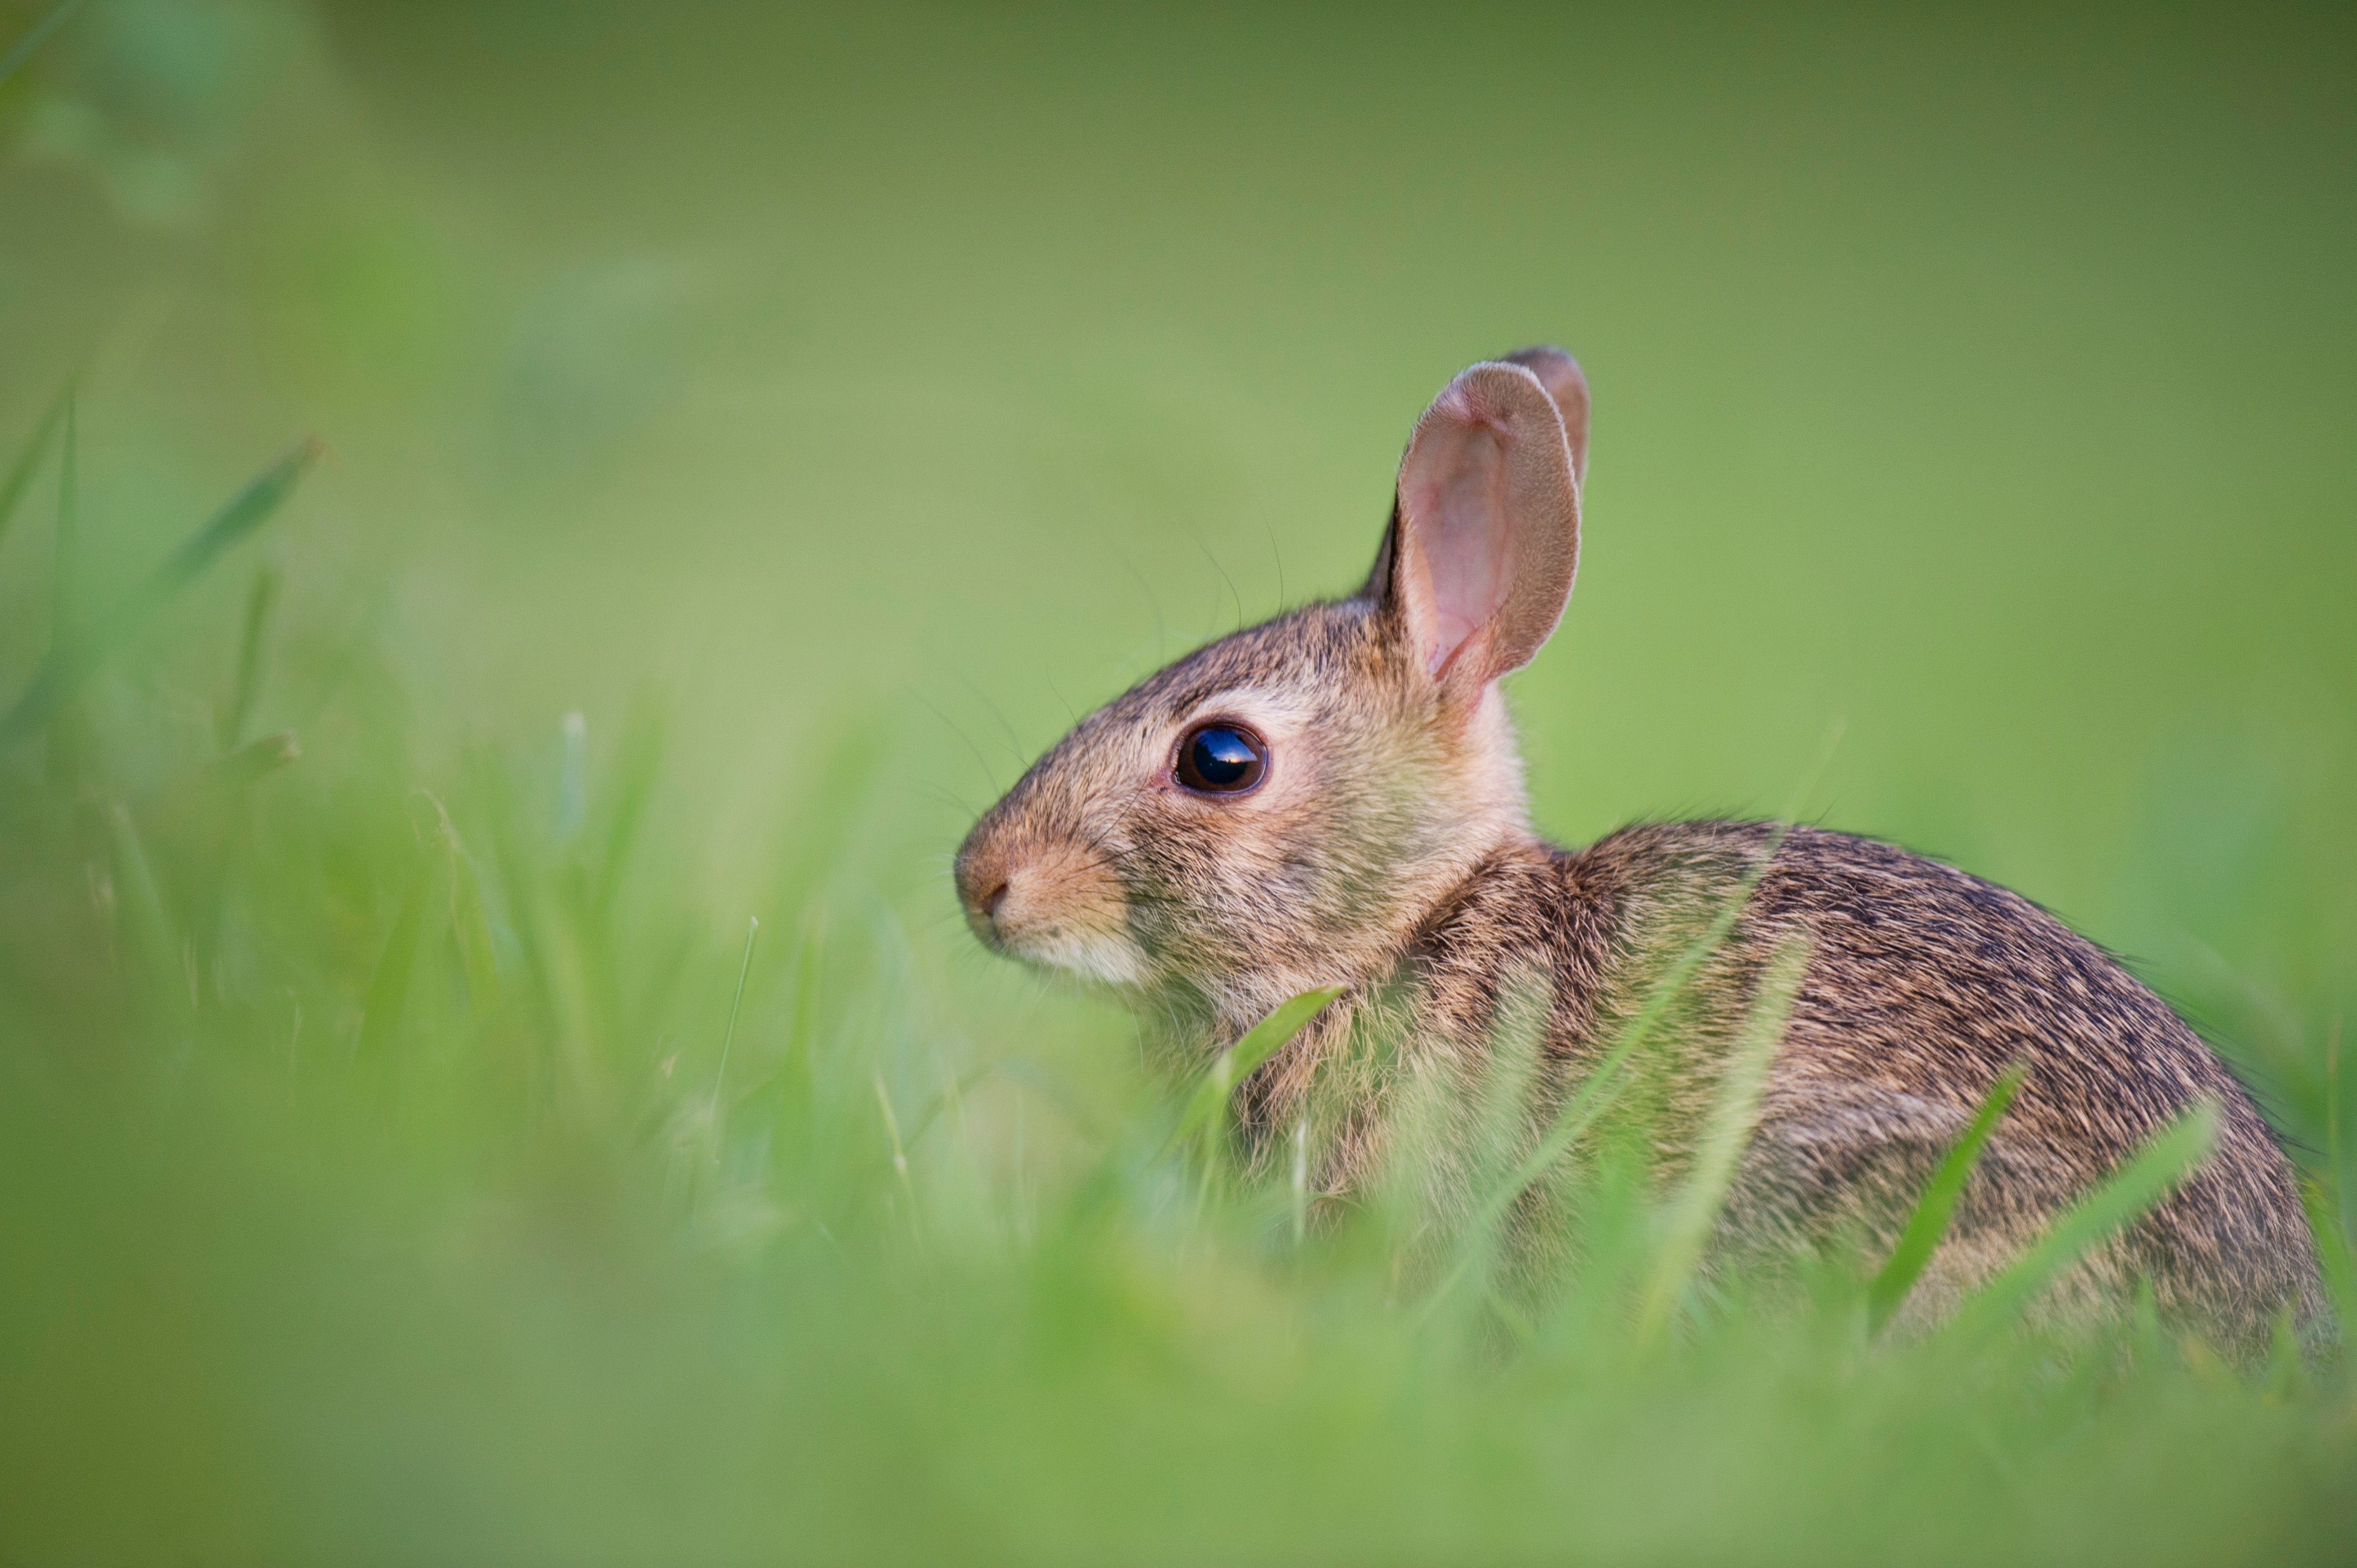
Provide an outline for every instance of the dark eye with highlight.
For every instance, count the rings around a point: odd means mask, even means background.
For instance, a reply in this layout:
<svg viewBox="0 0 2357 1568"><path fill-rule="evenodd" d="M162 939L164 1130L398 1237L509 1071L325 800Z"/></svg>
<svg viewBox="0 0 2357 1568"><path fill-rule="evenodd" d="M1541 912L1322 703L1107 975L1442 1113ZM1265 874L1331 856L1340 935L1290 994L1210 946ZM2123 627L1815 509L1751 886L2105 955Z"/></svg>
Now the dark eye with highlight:
<svg viewBox="0 0 2357 1568"><path fill-rule="evenodd" d="M1188 788L1200 792L1232 794L1250 790L1265 777L1268 748L1258 736L1230 722L1211 722L1191 730L1180 742L1174 770L1178 780Z"/></svg>

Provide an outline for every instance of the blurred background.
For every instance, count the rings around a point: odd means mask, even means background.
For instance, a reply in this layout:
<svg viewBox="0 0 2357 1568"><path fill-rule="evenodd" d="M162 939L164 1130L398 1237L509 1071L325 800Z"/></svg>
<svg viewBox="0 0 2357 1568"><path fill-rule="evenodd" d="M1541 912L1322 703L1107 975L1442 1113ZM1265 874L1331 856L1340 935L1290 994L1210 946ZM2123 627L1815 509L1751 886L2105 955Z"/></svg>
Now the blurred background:
<svg viewBox="0 0 2357 1568"><path fill-rule="evenodd" d="M1847 730L1812 810L2005 879L2197 987L2200 944L2266 986L2315 989L2352 953L2357 348L2348 31L2336 13L2169 18L1589 12L890 8L188 5L96 0L7 83L0 428L28 432L61 381L81 378L86 532L105 541L192 516L300 432L335 447L285 530L293 605L376 618L418 701L468 726L546 729L577 708L602 738L633 691L659 686L678 707L672 786L690 801L717 899L814 725L873 717L902 746L876 816L906 838L866 872L912 897L976 808L1081 711L1189 645L1361 575L1408 424L1456 368L1530 339L1568 344L1590 372L1598 405L1587 569L1564 637L1515 688L1542 823L1575 842L1641 815L1777 809L1836 716Z"/></svg>
<svg viewBox="0 0 2357 1568"><path fill-rule="evenodd" d="M272 650L245 734L294 730L242 898L318 949L288 977L262 936L224 970L292 1000L299 1055L350 1058L396 929L424 788L489 866L474 759L495 752L563 840L572 781L630 810L637 881L600 908L694 1003L615 1003L612 1049L712 1066L748 917L763 920L738 1060L784 1059L815 886L824 926L888 931L861 989L962 1063L1033 1048L1111 1082L1135 1072L1129 1025L985 960L957 921L946 859L973 817L1074 718L1194 643L1362 577L1415 416L1469 362L1537 339L1567 346L1596 394L1582 578L1562 634L1512 686L1542 828L1566 843L1643 817L1784 810L1836 724L1842 735L1803 813L1895 840L2015 886L2129 957L2232 1054L2313 1167L2338 1159L2333 1039L2357 1002L2357 29L2342 6L2191 12L1969 8L781 6L87 0L0 81L0 455L10 462L70 382L75 412L70 572L59 568L55 443L14 522L0 518L0 703L51 646L68 582L103 603L294 440L329 448L293 500L93 678L82 700L112 784L153 839L176 756L235 670L258 573L271 578ZM38 740L0 761L22 787L0 851L0 1009L38 1077L73 1037L204 1041L123 1021L104 998L121 836L35 839ZM506 1189L450 1177L432 1143L349 1189L400 1205L431 1187L452 1204ZM208 930L174 850L154 851L194 993ZM224 1178L223 1214L321 1189L300 1165ZM221 1299L371 1231L339 1208ZM522 963L514 887L487 894L496 969ZM0 50L56 8L0 0ZM229 1025L285 1043L287 1001ZM74 1183L21 1166L19 1202Z"/></svg>

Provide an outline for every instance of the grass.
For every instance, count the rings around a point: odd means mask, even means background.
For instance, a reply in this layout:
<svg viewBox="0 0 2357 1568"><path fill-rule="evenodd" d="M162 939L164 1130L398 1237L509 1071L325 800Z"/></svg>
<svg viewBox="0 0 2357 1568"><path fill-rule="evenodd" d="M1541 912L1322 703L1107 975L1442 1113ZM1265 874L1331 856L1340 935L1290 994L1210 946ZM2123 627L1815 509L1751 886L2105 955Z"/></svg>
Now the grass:
<svg viewBox="0 0 2357 1568"><path fill-rule="evenodd" d="M766 912L789 940L731 950L687 898L630 853L662 752L653 722L594 768L576 721L547 761L491 741L434 788L403 788L276 740L264 764L239 761L274 599L267 565L256 571L215 711L175 725L161 704L57 695L48 735L0 759L11 918L0 1153L10 1201L5 1517L27 1562L91 1556L1125 1561L1577 1558L2157 1562L2330 1556L2356 1519L2357 1404L2343 1373L2291 1348L2247 1375L2146 1322L2096 1345L2032 1337L2015 1315L2050 1272L2151 1200L2206 1145L2200 1116L2166 1134L1967 1308L1956 1331L1900 1344L1874 1337L1935 1240L1964 1171L1943 1169L1894 1259L1828 1259L1800 1306L1693 1271L1745 1133L1790 985L1768 985L1692 1174L1674 1192L1651 1191L1602 1068L1531 1144L1497 1144L1496 1192L1437 1287L1407 1262L1432 1239L1407 1147L1394 1196L1330 1230L1302 1225L1298 1171L1236 1169L1223 1135L1226 1085L1286 1040L1331 993L1289 1003L1190 1086L1103 1074L944 1026L905 932L801 870L773 877L802 897ZM1516 1292L1483 1236L1577 1141L1592 1151L1566 1200L1581 1262L1556 1295ZM1684 963L1630 1026L1617 1066L1662 1025ZM1997 1093L1957 1151L1964 1163L2004 1105Z"/></svg>
<svg viewBox="0 0 2357 1568"><path fill-rule="evenodd" d="M1943 1335L1888 1334L1970 1169L1968 1133L1890 1257L1831 1257L1799 1279L1725 1278L1695 1264L1749 1095L1727 1085L1707 1163L1666 1192L1643 1177L1641 1080L1732 906L1545 1128L1526 1122L1527 1034L1475 1102L1410 1105L1430 1138L1337 1225L1312 1223L1310 1139L1239 1165L1220 1087L1298 1021L1285 1013L1192 1082L1147 1071L1126 1018L1037 988L970 941L940 871L972 814L1084 708L1205 635L1362 571L1417 403L1472 355L1560 335L1598 385L1597 456L1578 598L1554 646L1512 684L1539 822L1573 842L1642 815L1741 811L1885 833L2020 888L2123 950L2224 1048L2294 1144L2336 1299L2352 1303L2342 1047L2356 939L2352 576L2345 18L1620 16L909 10L452 7L0 4L0 1558L14 1562L2338 1562L2357 1527L2357 1386L2333 1359L2232 1367L2143 1314L2095 1343L2038 1336L2018 1310L2050 1270L2151 1199L2201 1147L2199 1118L2155 1141ZM1504 1266L1509 1226L1557 1222L1577 1265L1547 1294ZM1432 1213L1415 1175L1445 1154L1480 1198L1469 1220Z"/></svg>

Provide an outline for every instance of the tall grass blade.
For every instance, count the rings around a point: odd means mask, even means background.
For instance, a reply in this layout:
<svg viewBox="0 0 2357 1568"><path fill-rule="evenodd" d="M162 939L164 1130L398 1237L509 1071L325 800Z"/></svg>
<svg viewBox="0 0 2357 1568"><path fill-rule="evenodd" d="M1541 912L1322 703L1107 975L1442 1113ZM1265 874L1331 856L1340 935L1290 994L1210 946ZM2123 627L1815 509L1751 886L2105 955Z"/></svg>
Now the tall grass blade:
<svg viewBox="0 0 2357 1568"><path fill-rule="evenodd" d="M587 818L587 740L586 714L577 710L565 713L562 721L562 748L553 821L554 838L561 843L569 843L580 831Z"/></svg>
<svg viewBox="0 0 2357 1568"><path fill-rule="evenodd" d="M1891 1254L1869 1287L1867 1303L1869 1335L1878 1334L1901 1305L1944 1236L1955 1207L1995 1127L2028 1076L2029 1063L2018 1060L1998 1075L1962 1136L1943 1159L1917 1203Z"/></svg>
<svg viewBox="0 0 2357 1568"><path fill-rule="evenodd" d="M2340 1243L2345 1251L2349 1240L2346 1226L2349 1216L2348 1191L2341 1134L2341 1095L2339 1064L2344 1016L2337 1011L2329 1030L2325 1058L2325 1081L2327 1117L2327 1169L2332 1187L2332 1199L2339 1217Z"/></svg>
<svg viewBox="0 0 2357 1568"><path fill-rule="evenodd" d="M1951 1332L1967 1341L1981 1337L2009 1320L2075 1259L2126 1225L2165 1196L2214 1150L2222 1121L2217 1101L2205 1096L2148 1141L2104 1183L2061 1217L2036 1244L1972 1297L1960 1312Z"/></svg>
<svg viewBox="0 0 2357 1568"><path fill-rule="evenodd" d="M540 867L531 855L516 817L515 792L500 752L482 746L468 757L469 782L488 825L491 853L504 897L504 910L523 965L529 993L538 1002L541 1021L554 1033L558 1014L546 941L543 933L538 893Z"/></svg>
<svg viewBox="0 0 2357 1568"><path fill-rule="evenodd" d="M1636 1014L1623 1026L1612 1045L1560 1108L1546 1133L1505 1183L1489 1195L1477 1213L1491 1222L1566 1154L1618 1098L1625 1068L1653 1033L1695 972L1727 940L1780 848L1791 824L1780 822L1766 840L1758 859L1707 926L1657 978Z"/></svg>
<svg viewBox="0 0 2357 1568"><path fill-rule="evenodd" d="M443 801L430 791L420 790L437 813L436 831L447 882L452 934L457 949L470 1010L482 1014L496 1008L501 994L489 918L476 867Z"/></svg>
<svg viewBox="0 0 2357 1568"><path fill-rule="evenodd" d="M266 564L256 572L244 611L237 665L228 700L217 719L217 744L223 754L234 750L240 743L259 689L264 665L266 631L279 585L278 574Z"/></svg>
<svg viewBox="0 0 2357 1568"><path fill-rule="evenodd" d="M1291 1241L1297 1250L1306 1239L1308 1203L1308 1121L1306 1117L1297 1120L1292 1133L1288 1191Z"/></svg>
<svg viewBox="0 0 2357 1568"><path fill-rule="evenodd" d="M63 0L60 4L26 33L5 55L0 55L0 82L4 82L13 76L49 38L62 27L81 6L82 0Z"/></svg>
<svg viewBox="0 0 2357 1568"><path fill-rule="evenodd" d="M404 1011L433 877L430 854L418 854L385 946L375 967L364 1002L357 1048L363 1060L381 1057L395 1035Z"/></svg>
<svg viewBox="0 0 2357 1568"><path fill-rule="evenodd" d="M1555 988L1547 980L1533 978L1502 988L1482 1066L1480 1090L1472 1121L1452 1134L1463 1148L1459 1158L1472 1181L1496 1188L1505 1169L1515 1165L1526 1131L1529 1108L1538 1101L1546 1076L1544 1040ZM1427 1304L1427 1314L1449 1305L1500 1307L1498 1266L1511 1250L1502 1243L1506 1209L1485 1210L1472 1224L1454 1226L1457 1261L1445 1287ZM1459 1296L1456 1289L1469 1277L1480 1280L1483 1289Z"/></svg>
<svg viewBox="0 0 2357 1568"><path fill-rule="evenodd" d="M759 917L750 917L743 951L712 1094L715 1162L721 1158L724 1112L722 1096L726 1071L741 1008L741 1004L759 926Z"/></svg>
<svg viewBox="0 0 2357 1568"><path fill-rule="evenodd" d="M1726 1061L1713 1110L1695 1147L1691 1168L1667 1215L1664 1231L1639 1309L1638 1329L1641 1339L1652 1340L1667 1326L1694 1274L1754 1130L1768 1077L1804 975L1811 947L1805 935L1796 932L1782 938L1765 964L1740 1037Z"/></svg>
<svg viewBox="0 0 2357 1568"><path fill-rule="evenodd" d="M127 806L116 801L105 811L118 906L129 942L142 969L167 986L179 961L179 941L135 821Z"/></svg>
<svg viewBox="0 0 2357 1568"><path fill-rule="evenodd" d="M157 604L199 576L220 555L253 532L284 504L310 466L325 452L325 445L316 437L307 437L244 487L167 559L152 577L147 591Z"/></svg>
<svg viewBox="0 0 2357 1568"><path fill-rule="evenodd" d="M70 383L64 393L61 444L58 473L51 570L50 643L42 669L78 645L84 628L81 573L78 462L78 407L73 387ZM91 746L88 723L63 695L53 707L27 723L27 731L46 731L47 769L55 783L70 786L81 778ZM5 725L0 725L0 745L7 738Z"/></svg>
<svg viewBox="0 0 2357 1568"><path fill-rule="evenodd" d="M1332 985L1303 993L1282 1004L1218 1057L1197 1087L1168 1142L1174 1147L1200 1133L1216 1136L1232 1089L1291 1040L1314 1017L1348 988L1343 985Z"/></svg>
<svg viewBox="0 0 2357 1568"><path fill-rule="evenodd" d="M1472 1275L1487 1272L1499 1256L1499 1230L1512 1204L1570 1144L1553 1146L1566 1120L1558 1114L1537 1147L1516 1162L1513 1155L1525 1110L1544 1090L1545 1029L1552 987L1543 984L1512 986L1501 995L1482 1069L1484 1087L1479 1118L1464 1139L1472 1160L1471 1179L1488 1189L1465 1219L1455 1226L1454 1262L1418 1315L1419 1326L1469 1299L1460 1293ZM1592 1072L1580 1087L1582 1096L1598 1085Z"/></svg>
<svg viewBox="0 0 2357 1568"><path fill-rule="evenodd" d="M232 750L210 765L210 773L221 783L234 787L248 785L300 759L302 754L299 737L292 731L283 731L257 738Z"/></svg>
<svg viewBox="0 0 2357 1568"><path fill-rule="evenodd" d="M665 728L661 713L649 702L641 700L628 715L615 761L614 802L606 823L590 899L590 916L594 926L601 931L608 929L622 884L624 871L658 773Z"/></svg>
<svg viewBox="0 0 2357 1568"><path fill-rule="evenodd" d="M878 1070L871 1075L872 1086L879 1106L891 1150L893 1167L909 1210L909 1220L912 1235L921 1248L923 1238L907 1151L888 1091Z"/></svg>
<svg viewBox="0 0 2357 1568"><path fill-rule="evenodd" d="M1810 797L1836 753L1846 730L1846 717L1838 715L1829 723L1825 734L1809 766L1797 780L1787 808L1776 821L1787 827L1799 821Z"/></svg>
<svg viewBox="0 0 2357 1568"><path fill-rule="evenodd" d="M175 552L107 618L67 639L56 641L28 687L0 725L0 746L10 744L42 727L102 659L129 639L178 592L197 577L225 551L261 525L284 501L323 448L316 439L306 441L246 486Z"/></svg>
<svg viewBox="0 0 2357 1568"><path fill-rule="evenodd" d="M64 394L62 436L59 471L52 565L51 652L71 646L81 639L80 544L78 457L78 403L72 386Z"/></svg>
<svg viewBox="0 0 2357 1568"><path fill-rule="evenodd" d="M0 538L5 538L8 525L38 472L40 464L64 420L72 394L70 384L49 405L5 479L0 481Z"/></svg>
<svg viewBox="0 0 2357 1568"><path fill-rule="evenodd" d="M2303 1209L2310 1230L2330 1309L2337 1323L2345 1326L2357 1321L2357 1256L2347 1239L2339 1206L2316 1179L2304 1179L2300 1185Z"/></svg>

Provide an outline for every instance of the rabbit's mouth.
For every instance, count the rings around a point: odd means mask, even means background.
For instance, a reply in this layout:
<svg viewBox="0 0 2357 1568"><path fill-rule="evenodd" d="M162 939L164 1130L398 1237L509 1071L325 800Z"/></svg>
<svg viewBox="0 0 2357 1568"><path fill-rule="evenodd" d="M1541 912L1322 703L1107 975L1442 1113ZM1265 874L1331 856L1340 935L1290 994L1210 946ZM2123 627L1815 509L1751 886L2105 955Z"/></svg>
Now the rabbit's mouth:
<svg viewBox="0 0 2357 1568"><path fill-rule="evenodd" d="M1060 842L1010 843L978 832L959 854L956 871L960 899L971 930L986 947L1035 966L1108 988L1135 989L1147 982L1147 960L1127 929L1125 900L1103 857L1085 848Z"/></svg>

